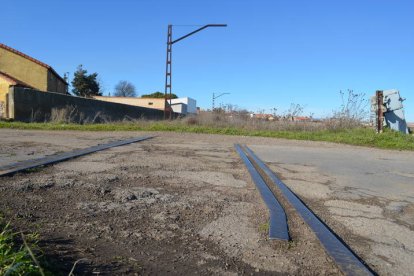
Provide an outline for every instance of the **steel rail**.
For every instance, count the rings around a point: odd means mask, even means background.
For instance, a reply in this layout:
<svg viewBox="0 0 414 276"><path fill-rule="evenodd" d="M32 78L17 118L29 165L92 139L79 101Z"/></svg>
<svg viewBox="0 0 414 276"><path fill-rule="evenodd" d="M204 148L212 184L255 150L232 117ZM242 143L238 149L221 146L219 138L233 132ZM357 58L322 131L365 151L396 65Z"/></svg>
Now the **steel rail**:
<svg viewBox="0 0 414 276"><path fill-rule="evenodd" d="M264 202L269 210L270 215L269 224L269 238L272 239L284 240L288 241L289 237L287 221L286 215L284 210L272 192L246 155L240 145L236 144L235 147L236 150L245 164L253 180L261 195Z"/></svg>
<svg viewBox="0 0 414 276"><path fill-rule="evenodd" d="M26 171L37 167L50 165L59 162L86 155L95 152L100 151L111 148L133 143L142 141L153 138L155 136L144 136L142 137L137 137L124 140L120 140L108 143L90 147L83 149L79 149L59 154L52 155L40 158L29 160L19 162L3 166L0 166L0 176L9 176L14 174L20 172Z"/></svg>
<svg viewBox="0 0 414 276"><path fill-rule="evenodd" d="M339 237L324 223L288 188L269 168L264 162L260 160L252 150L245 146L246 151L253 163L255 163L272 181L291 205L295 208L298 213L314 232L328 254L335 262L343 273L346 275L376 275L376 273L366 265L364 261L353 252L340 237Z"/></svg>

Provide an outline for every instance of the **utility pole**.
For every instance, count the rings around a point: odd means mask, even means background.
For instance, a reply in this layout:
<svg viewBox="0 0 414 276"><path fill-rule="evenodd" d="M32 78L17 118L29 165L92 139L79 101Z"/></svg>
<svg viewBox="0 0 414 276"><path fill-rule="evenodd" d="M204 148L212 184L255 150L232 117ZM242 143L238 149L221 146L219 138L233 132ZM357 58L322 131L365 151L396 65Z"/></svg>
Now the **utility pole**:
<svg viewBox="0 0 414 276"><path fill-rule="evenodd" d="M164 119L167 119L167 112L169 112L169 117L171 120L172 116L171 98L172 96L172 46L173 44L182 40L188 37L209 27L227 27L227 24L207 24L202 27L191 32L177 39L173 40L172 37L172 29L173 25L168 25L167 42L167 53L166 64L165 87L165 102L164 115ZM169 99L169 107L168 104L168 97Z"/></svg>
<svg viewBox="0 0 414 276"><path fill-rule="evenodd" d="M164 115L164 119L167 119L167 107L169 108L170 118L171 120L172 112L171 100L172 94L172 43L172 25L168 25L167 49L167 51L166 70L165 83L165 100ZM169 92L170 98L169 96L170 100L169 106L168 107L167 100L167 96Z"/></svg>
<svg viewBox="0 0 414 276"><path fill-rule="evenodd" d="M212 99L212 110L214 113L215 105L215 99L216 99L224 95L229 94L231 93L224 93L220 94L217 96L216 97L214 92L213 94Z"/></svg>

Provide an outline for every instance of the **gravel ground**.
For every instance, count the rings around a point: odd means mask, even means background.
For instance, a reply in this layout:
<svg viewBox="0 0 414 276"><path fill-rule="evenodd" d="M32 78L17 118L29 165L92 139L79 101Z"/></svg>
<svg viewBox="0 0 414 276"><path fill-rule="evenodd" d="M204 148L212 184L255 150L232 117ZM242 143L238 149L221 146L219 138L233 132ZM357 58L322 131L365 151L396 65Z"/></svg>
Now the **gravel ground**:
<svg viewBox="0 0 414 276"><path fill-rule="evenodd" d="M312 233L298 216L290 216L289 225L292 241L288 242L268 240L267 235L268 214L259 194L240 159L232 147L234 143L277 146L289 148L297 146L307 149L338 146L321 142L292 141L277 139L172 133L114 132L72 132L22 131L1 129L0 165L101 143L117 139L149 135L158 135L153 139L99 152L27 173L0 178L0 211L18 230L39 232L41 236L41 245L55 271L66 275L76 261L80 260L76 268L76 274L144 274L216 274L233 275L242 274L339 275L339 271L321 247ZM363 203L350 205L348 201L331 200L333 191L324 184L336 181L333 177L319 172L313 167L288 164L272 163L273 169L283 173L285 178L298 181L286 181L293 187L307 181L314 183L307 191L305 200L323 214L324 219L337 225L335 212L363 212L367 208ZM358 245L357 249L364 253L372 249L363 233L354 233L345 227L340 233ZM367 253L367 262L381 274L391 274L392 270L385 269ZM369 214L375 216L379 211L372 207ZM389 207L401 208L398 204Z"/></svg>

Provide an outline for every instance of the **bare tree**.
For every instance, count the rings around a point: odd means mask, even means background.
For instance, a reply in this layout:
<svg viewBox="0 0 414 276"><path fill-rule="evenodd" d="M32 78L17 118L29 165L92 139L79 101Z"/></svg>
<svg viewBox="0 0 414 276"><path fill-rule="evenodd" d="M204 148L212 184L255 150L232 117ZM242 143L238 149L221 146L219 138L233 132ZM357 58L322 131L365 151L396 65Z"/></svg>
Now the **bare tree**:
<svg viewBox="0 0 414 276"><path fill-rule="evenodd" d="M125 80L121 80L123 81L119 81L117 85L115 87L115 91L114 95L120 97L135 97L136 95L136 91L135 86L131 83Z"/></svg>

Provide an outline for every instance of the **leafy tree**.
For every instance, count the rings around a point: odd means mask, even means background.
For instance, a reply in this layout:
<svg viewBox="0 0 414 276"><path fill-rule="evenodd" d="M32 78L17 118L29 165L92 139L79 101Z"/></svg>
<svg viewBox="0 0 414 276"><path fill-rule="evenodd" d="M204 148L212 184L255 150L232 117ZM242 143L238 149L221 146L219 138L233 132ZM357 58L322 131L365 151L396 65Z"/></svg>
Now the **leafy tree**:
<svg viewBox="0 0 414 276"><path fill-rule="evenodd" d="M155 92L151 94L147 94L140 96L143 98L164 98L165 96L165 94L161 92L157 91L158 92ZM179 97L177 95L172 93L171 95L171 99L175 99ZM169 98L169 94L167 94L167 98Z"/></svg>
<svg viewBox="0 0 414 276"><path fill-rule="evenodd" d="M135 86L131 83L125 80L121 80L123 81L119 81L119 82L115 87L115 91L114 95L120 97L135 97L136 95L136 91Z"/></svg>
<svg viewBox="0 0 414 276"><path fill-rule="evenodd" d="M75 73L74 72L74 77L71 83L72 87L72 93L75 95L84 97L101 96L102 94L100 91L100 85L97 79L98 74L97 73L89 74L88 75L87 70L83 69L82 65L79 65Z"/></svg>

